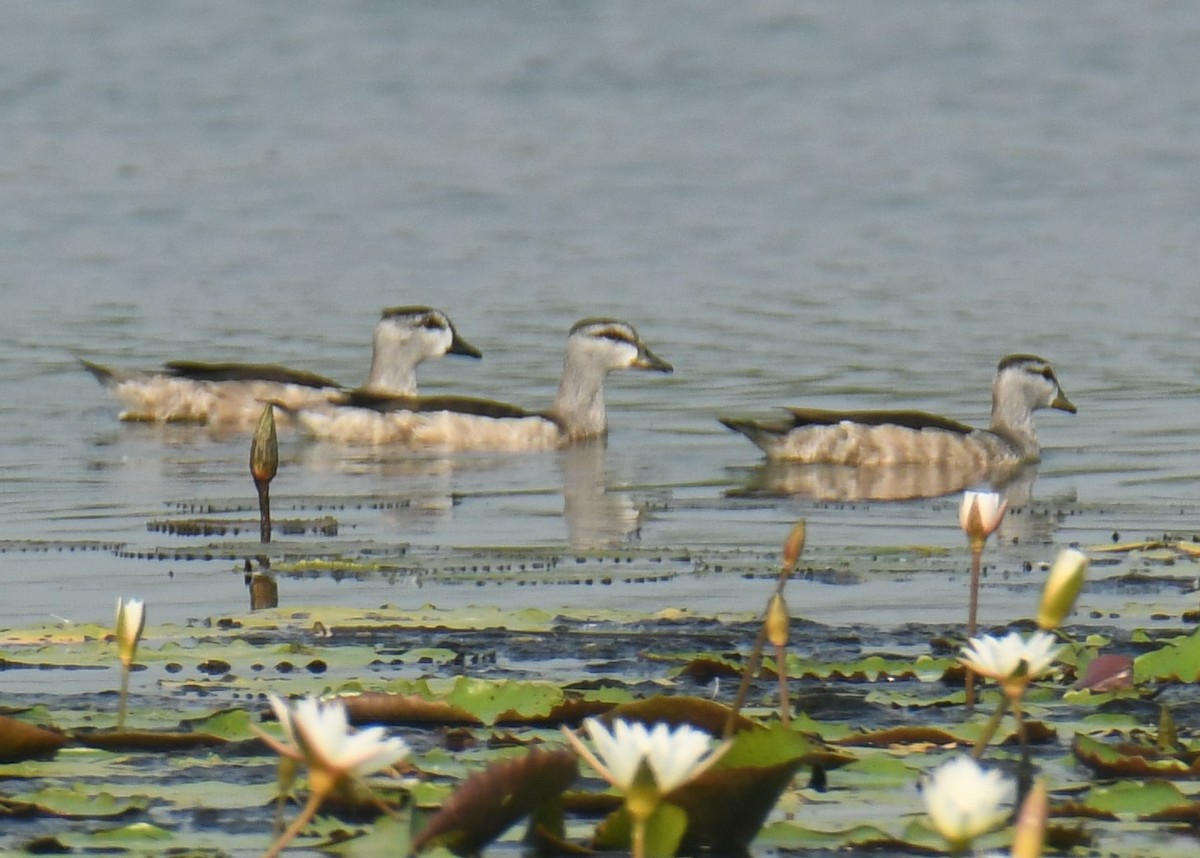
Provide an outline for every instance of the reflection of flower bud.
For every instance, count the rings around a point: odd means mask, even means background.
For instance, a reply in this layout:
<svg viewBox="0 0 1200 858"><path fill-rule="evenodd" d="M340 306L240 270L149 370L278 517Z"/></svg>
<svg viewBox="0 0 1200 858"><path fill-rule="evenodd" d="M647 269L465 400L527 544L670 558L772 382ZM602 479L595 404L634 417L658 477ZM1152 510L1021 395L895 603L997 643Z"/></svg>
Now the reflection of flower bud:
<svg viewBox="0 0 1200 858"><path fill-rule="evenodd" d="M1007 509L1007 500L1003 499L1000 494L993 492L968 491L964 492L959 512L960 526L972 542L978 541L981 545L998 527Z"/></svg>
<svg viewBox="0 0 1200 858"><path fill-rule="evenodd" d="M278 442L273 414L274 406L268 404L259 420L251 442L250 461L251 474L256 482L269 483L275 476L278 469Z"/></svg>
<svg viewBox="0 0 1200 858"><path fill-rule="evenodd" d="M771 599L767 610L765 620L766 634L772 645L778 648L785 647L788 643L790 615L782 594L776 593Z"/></svg>
<svg viewBox="0 0 1200 858"><path fill-rule="evenodd" d="M782 565L786 570L791 571L797 564L804 548L806 537L806 522L802 520L794 525L783 547Z"/></svg>
<svg viewBox="0 0 1200 858"><path fill-rule="evenodd" d="M1038 625L1045 630L1057 628L1070 613L1083 584L1089 563L1088 557L1083 553L1074 549L1067 549L1060 552L1051 569L1044 588L1037 618Z"/></svg>
<svg viewBox="0 0 1200 858"><path fill-rule="evenodd" d="M132 663L145 623L144 601L137 599L131 599L126 601L118 597L116 621L116 634L119 658L122 664L127 667Z"/></svg>

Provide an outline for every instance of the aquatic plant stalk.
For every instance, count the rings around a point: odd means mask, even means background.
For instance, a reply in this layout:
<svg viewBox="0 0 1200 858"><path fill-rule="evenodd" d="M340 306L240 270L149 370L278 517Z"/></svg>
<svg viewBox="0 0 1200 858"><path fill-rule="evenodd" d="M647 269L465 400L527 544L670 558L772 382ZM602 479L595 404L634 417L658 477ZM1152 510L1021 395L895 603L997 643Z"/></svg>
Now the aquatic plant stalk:
<svg viewBox="0 0 1200 858"><path fill-rule="evenodd" d="M260 513L260 542L270 543L272 529L270 511L269 488L271 480L276 476L278 468L278 445L276 429L273 414L275 406L268 404L264 410L252 438L250 454L250 470L257 490Z"/></svg>
<svg viewBox="0 0 1200 858"><path fill-rule="evenodd" d="M803 551L806 539L806 522L802 520L795 524L784 543L780 570L766 610L751 651L748 656L735 700L727 717L723 732L723 738L727 740L732 737L737 718L748 696L750 684L760 664L762 652L768 636L768 622L770 609L776 597L782 598L783 591L790 576L794 570Z"/></svg>
<svg viewBox="0 0 1200 858"><path fill-rule="evenodd" d="M974 760L981 760L983 754L1003 719L1008 709L1008 697L1002 696L996 708L973 747L971 755Z"/></svg>
<svg viewBox="0 0 1200 858"><path fill-rule="evenodd" d="M790 710L788 678L786 656L789 633L790 615L782 594L777 592L773 596L767 610L764 626L775 651L776 669L779 685L779 707L781 724L785 727L790 727Z"/></svg>
<svg viewBox="0 0 1200 858"><path fill-rule="evenodd" d="M971 555L971 573L967 631L967 638L973 637L977 629L977 614L982 552L988 537L999 527L1007 508L1007 500L994 492L965 491L959 509L959 522L961 528L967 536ZM975 701L975 683L974 674L968 671L966 678L966 697L965 704L969 713L973 708Z"/></svg>
<svg viewBox="0 0 1200 858"><path fill-rule="evenodd" d="M332 790L332 782L320 789L310 776L310 792L308 800L302 810L287 828L264 854L264 858L276 858L313 818L329 794Z"/></svg>
<svg viewBox="0 0 1200 858"><path fill-rule="evenodd" d="M984 540L972 538L970 542L971 560L969 605L967 625L967 638L973 637L977 629L977 613L979 585L981 574L981 558ZM965 680L965 703L968 713L973 709L976 697L975 688L975 673L968 668Z"/></svg>

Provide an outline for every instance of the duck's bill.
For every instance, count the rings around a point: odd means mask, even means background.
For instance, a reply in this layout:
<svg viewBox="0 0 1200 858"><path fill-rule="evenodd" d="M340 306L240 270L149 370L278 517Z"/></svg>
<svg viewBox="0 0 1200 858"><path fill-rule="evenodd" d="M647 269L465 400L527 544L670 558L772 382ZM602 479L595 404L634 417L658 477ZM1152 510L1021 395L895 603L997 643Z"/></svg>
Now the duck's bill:
<svg viewBox="0 0 1200 858"><path fill-rule="evenodd" d="M669 373L673 373L673 366L668 362L660 358L644 346L640 346L638 354L631 366L635 368L640 369Z"/></svg>
<svg viewBox="0 0 1200 858"><path fill-rule="evenodd" d="M1069 400L1065 394L1060 391L1055 399L1051 404L1052 408L1064 411L1073 414L1077 414L1077 407Z"/></svg>
<svg viewBox="0 0 1200 858"><path fill-rule="evenodd" d="M449 351L449 353L478 359L482 358L482 352L477 348L462 338L455 331Z"/></svg>

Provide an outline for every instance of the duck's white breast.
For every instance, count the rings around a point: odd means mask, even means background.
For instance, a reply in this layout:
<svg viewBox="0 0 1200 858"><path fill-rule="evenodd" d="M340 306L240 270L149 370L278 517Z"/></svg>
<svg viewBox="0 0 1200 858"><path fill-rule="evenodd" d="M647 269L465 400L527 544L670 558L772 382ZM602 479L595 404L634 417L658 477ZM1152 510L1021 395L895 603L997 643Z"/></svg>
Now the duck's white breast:
<svg viewBox="0 0 1200 858"><path fill-rule="evenodd" d="M388 445L455 451L527 451L553 449L563 444L563 437L555 423L540 416L493 418L447 411L423 412L398 411L382 413L368 409L347 407L299 411L299 421L316 438L345 444Z"/></svg>

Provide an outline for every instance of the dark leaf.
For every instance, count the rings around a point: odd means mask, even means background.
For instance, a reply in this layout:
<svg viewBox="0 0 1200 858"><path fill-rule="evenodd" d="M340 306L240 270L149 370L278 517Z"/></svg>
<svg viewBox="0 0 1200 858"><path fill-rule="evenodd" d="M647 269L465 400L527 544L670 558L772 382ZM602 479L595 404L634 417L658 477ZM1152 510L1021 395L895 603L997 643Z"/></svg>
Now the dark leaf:
<svg viewBox="0 0 1200 858"><path fill-rule="evenodd" d="M688 724L716 736L721 736L730 710L722 704L701 698L685 696L658 696L619 705L608 712L605 720L621 719L648 724L665 723L672 727ZM739 717L736 723L736 731L761 729L759 725L744 717Z"/></svg>
<svg viewBox="0 0 1200 858"><path fill-rule="evenodd" d="M493 764L464 781L415 838L413 844L414 853L435 846L444 847L458 855L474 854L498 837L513 824L559 796L578 777L578 760L573 752L566 750L548 752L535 749L522 757Z"/></svg>
<svg viewBox="0 0 1200 858"><path fill-rule="evenodd" d="M449 725L482 725L482 721L474 715L462 708L440 701L430 701L418 695L404 695L379 692L367 692L362 694L345 696L336 698L345 705L351 723L355 725L371 724L412 725L444 724Z"/></svg>
<svg viewBox="0 0 1200 858"><path fill-rule="evenodd" d="M72 739L85 746L111 751L155 752L186 750L207 747L212 747L226 744L227 740L215 735L193 732L162 732L138 730L79 730L72 734Z"/></svg>
<svg viewBox="0 0 1200 858"><path fill-rule="evenodd" d="M62 733L28 724L22 721L4 716L0 716L0 762L11 762L51 755L66 743L66 739Z"/></svg>

